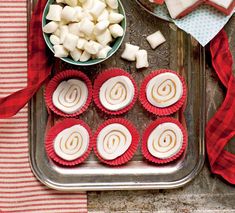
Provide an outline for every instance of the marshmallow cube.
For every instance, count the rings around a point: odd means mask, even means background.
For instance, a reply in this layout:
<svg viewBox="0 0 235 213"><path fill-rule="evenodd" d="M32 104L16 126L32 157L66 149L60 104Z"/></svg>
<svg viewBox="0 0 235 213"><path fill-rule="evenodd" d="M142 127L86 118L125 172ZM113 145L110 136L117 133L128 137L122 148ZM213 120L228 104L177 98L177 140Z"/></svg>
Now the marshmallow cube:
<svg viewBox="0 0 235 213"><path fill-rule="evenodd" d="M84 16L83 10L80 6L76 6L75 8L74 6L75 13L72 21L77 22L78 22L85 17Z"/></svg>
<svg viewBox="0 0 235 213"><path fill-rule="evenodd" d="M139 46L134 45L127 43L126 42L124 52L122 53L121 58L122 58L129 61L135 61L136 59L136 54L139 50Z"/></svg>
<svg viewBox="0 0 235 213"><path fill-rule="evenodd" d="M58 27L57 29L54 33L53 31L53 35L58 36L56 37L60 37L60 29Z"/></svg>
<svg viewBox="0 0 235 213"><path fill-rule="evenodd" d="M106 30L109 25L109 21L107 20L103 20L99 22L95 25L94 30L94 34L97 35L101 34Z"/></svg>
<svg viewBox="0 0 235 213"><path fill-rule="evenodd" d="M110 50L111 50L113 49L109 46L107 46L103 47L99 52L98 51L97 58L102 58L100 59L106 58Z"/></svg>
<svg viewBox="0 0 235 213"><path fill-rule="evenodd" d="M148 59L148 55L146 50L139 50L136 54L136 68L138 69L142 68L147 67L149 66Z"/></svg>
<svg viewBox="0 0 235 213"><path fill-rule="evenodd" d="M91 9L90 8L90 13L97 19L101 13L102 13L106 6L106 4L100 1L95 1Z"/></svg>
<svg viewBox="0 0 235 213"><path fill-rule="evenodd" d="M65 1L63 0L56 0L56 3L65 3Z"/></svg>
<svg viewBox="0 0 235 213"><path fill-rule="evenodd" d="M109 13L107 9L104 9L103 11L97 19L98 22L105 20L108 20L109 17Z"/></svg>
<svg viewBox="0 0 235 213"><path fill-rule="evenodd" d="M80 37L81 36L85 36L83 35L85 34L81 33L80 28L80 23L72 23L68 25L68 26L69 33L71 33L75 35Z"/></svg>
<svg viewBox="0 0 235 213"><path fill-rule="evenodd" d="M102 45L105 46L111 42L112 41L112 37L110 32L108 29L103 32L103 33L96 36L97 41Z"/></svg>
<svg viewBox="0 0 235 213"><path fill-rule="evenodd" d="M74 51L77 45L78 40L78 36L74 35L70 33L68 33L65 38L64 43L63 41L63 46L68 50L70 51Z"/></svg>
<svg viewBox="0 0 235 213"><path fill-rule="evenodd" d="M166 41L165 37L164 37L160 31L158 31L150 35L146 38L150 45L152 49L154 49L158 46Z"/></svg>
<svg viewBox="0 0 235 213"><path fill-rule="evenodd" d="M89 60L91 58L91 54L87 53L89 52L83 51L82 56L81 54L80 60L81 62L85 62Z"/></svg>
<svg viewBox="0 0 235 213"><path fill-rule="evenodd" d="M54 45L59 45L60 43L60 38L57 36L52 34L49 39L50 39L50 42Z"/></svg>
<svg viewBox="0 0 235 213"><path fill-rule="evenodd" d="M68 26L66 25L62 26L60 28L60 42L63 43L64 43L65 38L66 36L69 32Z"/></svg>
<svg viewBox="0 0 235 213"><path fill-rule="evenodd" d="M110 32L114 38L120 37L124 35L124 31L122 27L118 24L113 24L115 25L111 25L109 28Z"/></svg>
<svg viewBox="0 0 235 213"><path fill-rule="evenodd" d="M60 5L52 4L49 6L49 10L48 13L46 17L47 20L57 21L61 21L61 17L62 9L63 9Z"/></svg>
<svg viewBox="0 0 235 213"><path fill-rule="evenodd" d="M80 27L80 31L87 35L87 36L91 36L93 32L94 28L94 23L88 19L86 18L85 18L79 23L81 23Z"/></svg>
<svg viewBox="0 0 235 213"><path fill-rule="evenodd" d="M82 54L82 51L76 48L75 50L70 52L70 54L72 58L74 61L78 61L80 58Z"/></svg>
<svg viewBox="0 0 235 213"><path fill-rule="evenodd" d="M79 37L77 44L77 48L83 50L84 50L84 47L85 45L88 41L86 39L80 38Z"/></svg>
<svg viewBox="0 0 235 213"><path fill-rule="evenodd" d="M93 7L94 3L96 0L84 0L86 1L81 1L83 2L79 1L83 4L82 5L83 9L85 9L89 10Z"/></svg>
<svg viewBox="0 0 235 213"><path fill-rule="evenodd" d="M58 23L57 23L53 21L52 21L48 23L43 27L43 32L48 33L52 33L56 31L58 27Z"/></svg>
<svg viewBox="0 0 235 213"><path fill-rule="evenodd" d="M66 57L68 56L68 52L64 47L63 45L55 45L53 46L54 50L54 56L59 58Z"/></svg>
<svg viewBox="0 0 235 213"><path fill-rule="evenodd" d="M76 13L76 11L73 7L67 6L65 6L62 11L61 16L62 19L69 21L73 21L74 17Z"/></svg>
<svg viewBox="0 0 235 213"><path fill-rule="evenodd" d="M121 14L113 12L112 11L109 15L109 22L112 24L117 24L121 22L124 18L125 17Z"/></svg>
<svg viewBox="0 0 235 213"><path fill-rule="evenodd" d="M106 0L107 5L111 8L113 9L117 9L118 7L118 1L116 0Z"/></svg>
<svg viewBox="0 0 235 213"><path fill-rule="evenodd" d="M102 45L96 42L91 40L92 41L87 42L84 46L85 51L93 55L97 54L102 47Z"/></svg>
<svg viewBox="0 0 235 213"><path fill-rule="evenodd" d="M70 6L73 7L77 6L77 0L65 0L65 3Z"/></svg>

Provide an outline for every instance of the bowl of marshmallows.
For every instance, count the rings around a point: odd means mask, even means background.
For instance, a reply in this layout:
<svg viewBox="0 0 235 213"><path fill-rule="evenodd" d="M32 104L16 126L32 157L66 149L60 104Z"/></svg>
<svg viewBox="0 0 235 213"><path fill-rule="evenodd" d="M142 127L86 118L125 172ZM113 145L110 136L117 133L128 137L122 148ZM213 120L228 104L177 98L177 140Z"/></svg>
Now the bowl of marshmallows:
<svg viewBox="0 0 235 213"><path fill-rule="evenodd" d="M43 36L47 45L54 54L54 56L60 58L64 61L71 64L85 66L97 64L111 57L118 49L122 43L125 35L126 27L126 18L124 9L120 0L49 0L46 5L43 13L42 22Z"/></svg>

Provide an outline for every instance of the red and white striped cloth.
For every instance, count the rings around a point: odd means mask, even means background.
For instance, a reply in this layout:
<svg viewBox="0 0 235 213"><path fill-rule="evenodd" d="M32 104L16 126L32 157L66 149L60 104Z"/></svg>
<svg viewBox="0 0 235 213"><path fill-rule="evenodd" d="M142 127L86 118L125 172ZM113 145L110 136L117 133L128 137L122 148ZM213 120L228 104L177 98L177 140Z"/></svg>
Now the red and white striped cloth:
<svg viewBox="0 0 235 213"><path fill-rule="evenodd" d="M6 119L0 119L0 212L35 212L39 213L62 212L87 212L87 195L83 192L74 194L70 193L64 193L52 190L44 186L35 178L30 169L28 157L28 111L26 105L19 113L12 118ZM27 0L0 0L0 98L8 95L26 86L27 82Z"/></svg>

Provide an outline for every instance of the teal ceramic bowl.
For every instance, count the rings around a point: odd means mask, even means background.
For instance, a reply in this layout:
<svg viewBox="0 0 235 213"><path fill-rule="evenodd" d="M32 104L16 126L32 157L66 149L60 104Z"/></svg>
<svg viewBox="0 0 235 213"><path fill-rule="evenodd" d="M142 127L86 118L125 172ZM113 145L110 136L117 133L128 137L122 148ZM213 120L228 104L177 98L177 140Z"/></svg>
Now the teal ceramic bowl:
<svg viewBox="0 0 235 213"><path fill-rule="evenodd" d="M109 51L109 52L106 58L100 59L91 59L85 62L75 61L72 58L68 57L62 58L60 59L70 64L81 66L88 66L97 64L102 62L109 58L118 50L122 43L123 42L126 30L126 17L124 8L120 0L118 0L119 4L119 13L120 13L125 16L124 17L123 21L120 24L124 30L124 35L121 37L116 38L110 46L113 48ZM48 0L48 1L44 9L42 19L42 27L46 25L48 21L47 19L46 21L46 16L49 10L49 5L55 3L55 0ZM54 53L53 46L49 38L50 34L47 34L43 32L43 36L46 43L50 50Z"/></svg>

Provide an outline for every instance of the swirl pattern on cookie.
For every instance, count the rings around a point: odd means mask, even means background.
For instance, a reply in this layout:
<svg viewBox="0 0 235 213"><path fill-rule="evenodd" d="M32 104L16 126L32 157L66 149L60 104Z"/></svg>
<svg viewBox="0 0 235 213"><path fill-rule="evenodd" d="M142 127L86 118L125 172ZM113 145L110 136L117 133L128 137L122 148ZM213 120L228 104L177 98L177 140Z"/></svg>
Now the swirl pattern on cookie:
<svg viewBox="0 0 235 213"><path fill-rule="evenodd" d="M175 124L170 122L166 122L157 126L151 133L149 136L147 143L147 147L150 153L154 156L160 159L165 159L173 156L180 151L181 148L183 143L183 134L180 128Z"/></svg>
<svg viewBox="0 0 235 213"><path fill-rule="evenodd" d="M76 79L69 79L71 80L61 82L56 89L53 94L52 99L54 106L63 112L68 114L72 114L78 111L83 107L87 100L88 96L88 89L85 83L80 80Z"/></svg>
<svg viewBox="0 0 235 213"><path fill-rule="evenodd" d="M177 75L172 73L163 73L158 75L151 79L147 85L146 91L146 95L149 102L154 106L161 108L167 107L172 105L179 101L183 94L183 86L181 81Z"/></svg>
<svg viewBox="0 0 235 213"><path fill-rule="evenodd" d="M111 124L103 128L100 132L97 138L97 150L99 154L103 159L107 160L111 160L115 159L123 154L127 151L131 144L132 140L132 136L128 129L123 125L122 124L114 123L116 124Z"/></svg>
<svg viewBox="0 0 235 213"><path fill-rule="evenodd" d="M135 91L135 90L134 86L132 82L128 77L124 76L119 76L111 78L105 82L104 83L101 87L99 93L99 98L102 105L107 109L111 111L116 111L124 108L130 104L133 99Z"/></svg>
<svg viewBox="0 0 235 213"><path fill-rule="evenodd" d="M54 140L54 149L56 154L60 157L65 160L70 161L74 160L80 157L87 151L89 144L90 137L88 132L83 126L79 125L75 125L62 131L58 134Z"/></svg>

